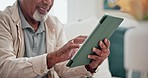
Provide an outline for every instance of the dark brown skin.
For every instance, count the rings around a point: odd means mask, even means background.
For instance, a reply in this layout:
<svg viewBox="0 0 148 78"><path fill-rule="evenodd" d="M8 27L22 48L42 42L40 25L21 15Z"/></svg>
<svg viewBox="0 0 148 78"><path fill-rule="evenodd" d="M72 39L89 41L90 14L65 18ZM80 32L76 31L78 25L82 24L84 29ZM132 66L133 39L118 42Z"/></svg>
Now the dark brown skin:
<svg viewBox="0 0 148 78"><path fill-rule="evenodd" d="M25 17L25 18L29 24L33 27L35 31L38 29L39 22L35 20L34 21L33 14L34 13L36 9L37 10L42 14L46 14L45 13L50 11L50 10L53 5L54 0L20 0L20 4L22 12Z"/></svg>
<svg viewBox="0 0 148 78"><path fill-rule="evenodd" d="M39 22L34 19L33 16L33 15L36 10L41 14L45 14L45 13L50 11L51 7L53 6L54 0L20 0L20 3L21 9L25 18L30 25L34 28L34 30L35 32L38 28ZM51 53L48 53L47 56L47 65L48 69L49 69L55 65L57 63L65 61L70 59L77 51L77 50L87 37L88 36L79 36L75 38L66 43L63 47L58 50ZM92 51L97 54L95 55L89 55L88 58L92 59L92 62L88 65L85 66L87 70L91 72L92 73L94 72L91 70L94 70L109 56L110 52L109 48L110 46L110 41L106 39L104 39L104 44L101 40L98 44L101 48L102 49L94 48L93 47Z"/></svg>

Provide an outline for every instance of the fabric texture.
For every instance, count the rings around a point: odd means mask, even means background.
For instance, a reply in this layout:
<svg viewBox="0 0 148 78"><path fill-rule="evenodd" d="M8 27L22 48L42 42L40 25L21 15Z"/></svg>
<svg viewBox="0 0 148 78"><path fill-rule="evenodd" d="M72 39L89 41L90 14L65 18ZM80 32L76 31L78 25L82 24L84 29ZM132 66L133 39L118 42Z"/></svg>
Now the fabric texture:
<svg viewBox="0 0 148 78"><path fill-rule="evenodd" d="M4 11L0 11L0 53L0 78L33 78L39 75L43 75L49 71L52 77L52 78L56 78L55 77L54 73L56 72L60 77L61 78L79 78L91 75L84 67L84 66L76 68L71 69L65 66L65 62L57 64L52 68L48 70L47 68L46 59L46 54L41 55L33 57L27 58L23 58L24 54L24 37L20 22L21 22L18 12L18 4L17 2L12 6L7 7ZM65 44L65 35L63 30L63 26L59 20L55 17L51 16L50 15L45 23L46 37L47 54L48 53L49 53L59 49L60 48Z"/></svg>
<svg viewBox="0 0 148 78"><path fill-rule="evenodd" d="M44 22L40 22L39 28L38 28L36 32L34 30L29 24L26 20L20 8L20 5L19 7L19 13L21 21L21 25L24 33L25 50L24 56L27 57L33 57L39 55L44 54L48 51L46 51L46 47L45 42L46 44L45 40L46 42L45 37L45 27Z"/></svg>
<svg viewBox="0 0 148 78"><path fill-rule="evenodd" d="M126 78L126 72L124 68L124 34L127 32L125 31L129 28L119 27L113 34L109 40L110 40L111 44L110 48L109 63L109 68L111 72L113 77L117 77Z"/></svg>

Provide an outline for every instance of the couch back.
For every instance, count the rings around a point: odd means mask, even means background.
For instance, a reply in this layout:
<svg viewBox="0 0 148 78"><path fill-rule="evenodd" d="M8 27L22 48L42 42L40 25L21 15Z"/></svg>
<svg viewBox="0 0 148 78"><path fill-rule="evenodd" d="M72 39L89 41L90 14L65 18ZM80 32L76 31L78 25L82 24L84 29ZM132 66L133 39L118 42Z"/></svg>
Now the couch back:
<svg viewBox="0 0 148 78"><path fill-rule="evenodd" d="M127 29L128 28L120 27L113 33L113 34L110 39L109 39L111 43L110 50L110 54L108 58L109 58L109 68L112 74L112 76L116 77L125 78L126 78L126 72L124 68L124 35Z"/></svg>

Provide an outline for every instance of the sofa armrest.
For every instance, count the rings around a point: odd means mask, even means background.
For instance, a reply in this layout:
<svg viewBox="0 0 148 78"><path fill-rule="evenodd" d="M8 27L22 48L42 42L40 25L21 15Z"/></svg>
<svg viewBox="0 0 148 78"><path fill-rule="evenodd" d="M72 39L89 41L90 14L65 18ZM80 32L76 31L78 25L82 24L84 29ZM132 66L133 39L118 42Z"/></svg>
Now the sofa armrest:
<svg viewBox="0 0 148 78"><path fill-rule="evenodd" d="M110 48L109 63L109 68L113 77L117 77L126 78L126 73L124 67L124 35L126 31L128 28L120 27L113 33L113 34L109 40L110 40L111 44Z"/></svg>

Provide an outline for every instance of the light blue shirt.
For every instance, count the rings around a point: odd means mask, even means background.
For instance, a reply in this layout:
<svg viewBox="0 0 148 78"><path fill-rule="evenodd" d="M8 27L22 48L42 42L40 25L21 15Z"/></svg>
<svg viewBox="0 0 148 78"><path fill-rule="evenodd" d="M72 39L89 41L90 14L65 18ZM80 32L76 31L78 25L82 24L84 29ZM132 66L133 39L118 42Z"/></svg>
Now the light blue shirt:
<svg viewBox="0 0 148 78"><path fill-rule="evenodd" d="M46 52L46 43L44 42L46 42L45 38L46 40L45 35L45 26L43 22L40 22L39 27L36 32L34 31L33 27L29 25L29 24L24 17L20 8L19 7L19 12L21 20L21 23L24 34L25 48L25 52L24 56L27 57L33 57L39 55L47 53Z"/></svg>

